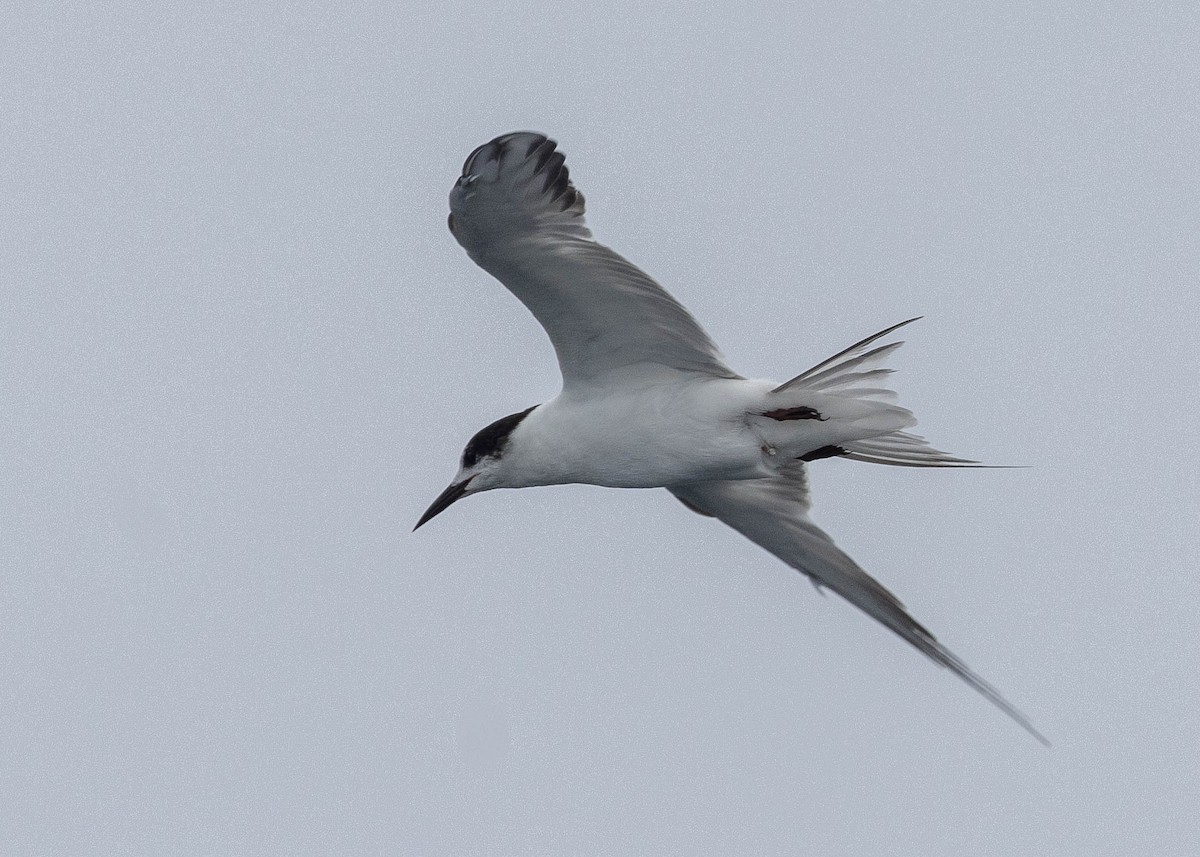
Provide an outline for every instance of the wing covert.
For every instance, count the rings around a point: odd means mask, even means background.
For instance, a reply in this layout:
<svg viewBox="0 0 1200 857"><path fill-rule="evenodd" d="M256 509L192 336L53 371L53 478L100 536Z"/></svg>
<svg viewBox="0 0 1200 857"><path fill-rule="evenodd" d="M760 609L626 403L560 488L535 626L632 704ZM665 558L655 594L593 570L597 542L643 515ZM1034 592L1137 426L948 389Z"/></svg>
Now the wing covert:
<svg viewBox="0 0 1200 857"><path fill-rule="evenodd" d="M533 314L546 330L557 353L565 387L595 383L612 373L694 373L723 378L737 378L709 336L687 310L649 276L612 250L594 241L584 219L584 197L572 185L564 158L552 140L529 131L504 135L476 149L465 161L463 173L450 194L450 230L475 262L502 282Z"/></svg>

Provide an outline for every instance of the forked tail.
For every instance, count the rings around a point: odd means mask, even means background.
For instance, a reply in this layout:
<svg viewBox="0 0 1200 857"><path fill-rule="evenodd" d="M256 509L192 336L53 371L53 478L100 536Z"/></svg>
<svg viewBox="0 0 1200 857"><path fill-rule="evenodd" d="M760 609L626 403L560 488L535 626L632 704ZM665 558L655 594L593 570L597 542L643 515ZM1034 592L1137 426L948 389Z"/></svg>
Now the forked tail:
<svg viewBox="0 0 1200 857"><path fill-rule="evenodd" d="M879 340L902 327L920 319L919 316L896 324L860 341L775 388L772 392L778 394L791 390L808 391L850 399L890 403L897 399L896 393L883 385L883 380L895 370L881 366L889 355L904 343L900 341L871 347ZM979 462L954 456L931 447L922 437L902 430L897 430L867 438L847 441L819 448L802 457L807 461L831 457L843 457L863 462L912 467L984 467Z"/></svg>

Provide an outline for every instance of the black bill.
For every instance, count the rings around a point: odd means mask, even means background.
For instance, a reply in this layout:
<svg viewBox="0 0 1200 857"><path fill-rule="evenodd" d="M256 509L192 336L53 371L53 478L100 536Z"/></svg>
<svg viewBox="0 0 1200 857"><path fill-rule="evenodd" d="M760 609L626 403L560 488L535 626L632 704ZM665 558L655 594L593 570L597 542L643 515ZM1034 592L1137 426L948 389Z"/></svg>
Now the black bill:
<svg viewBox="0 0 1200 857"><path fill-rule="evenodd" d="M448 508L467 493L467 489L474 476L471 476L461 482L452 484L436 498L414 527L414 532L430 520Z"/></svg>

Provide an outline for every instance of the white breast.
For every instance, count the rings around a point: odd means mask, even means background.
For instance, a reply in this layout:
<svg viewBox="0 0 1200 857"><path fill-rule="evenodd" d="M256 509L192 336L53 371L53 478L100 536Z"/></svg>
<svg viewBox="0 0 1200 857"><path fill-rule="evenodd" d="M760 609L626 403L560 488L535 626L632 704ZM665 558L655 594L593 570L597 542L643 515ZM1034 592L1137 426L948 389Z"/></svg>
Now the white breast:
<svg viewBox="0 0 1200 857"><path fill-rule="evenodd" d="M511 468L522 475L521 487L550 484L581 483L617 487L658 487L706 480L758 478L771 472L763 463L762 444L746 420L746 412L770 390L770 383L728 379L704 379L691 382L653 385L609 395L575 399L565 394L536 409L518 428L508 458Z"/></svg>

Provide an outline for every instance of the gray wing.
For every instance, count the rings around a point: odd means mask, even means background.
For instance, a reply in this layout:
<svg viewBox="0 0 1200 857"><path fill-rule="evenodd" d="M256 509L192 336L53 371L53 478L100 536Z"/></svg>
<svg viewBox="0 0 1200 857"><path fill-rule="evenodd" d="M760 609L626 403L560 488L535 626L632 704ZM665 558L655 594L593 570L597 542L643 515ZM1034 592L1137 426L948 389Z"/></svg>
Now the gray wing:
<svg viewBox="0 0 1200 857"><path fill-rule="evenodd" d="M475 150L465 161L462 175L450 194L450 230L474 261L498 279L524 303L546 330L557 353L565 387L602 382L609 373L631 374L692 373L736 379L712 340L685 308L644 272L611 250L594 241L584 219L584 198L571 184L563 155L555 150L556 143L537 133L520 132L501 136Z"/></svg>
<svg viewBox="0 0 1200 857"><path fill-rule="evenodd" d="M668 489L692 510L719 519L805 575L822 587L826 586L894 632L937 663L948 668L1044 744L1049 744L1021 712L1004 699L999 692L944 646L908 613L901 601L867 573L834 544L833 540L808 518L810 503L804 464L795 461L779 477L757 480L695 483Z"/></svg>

